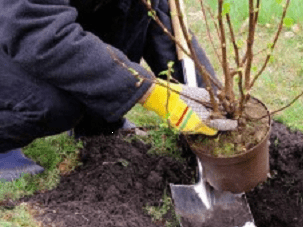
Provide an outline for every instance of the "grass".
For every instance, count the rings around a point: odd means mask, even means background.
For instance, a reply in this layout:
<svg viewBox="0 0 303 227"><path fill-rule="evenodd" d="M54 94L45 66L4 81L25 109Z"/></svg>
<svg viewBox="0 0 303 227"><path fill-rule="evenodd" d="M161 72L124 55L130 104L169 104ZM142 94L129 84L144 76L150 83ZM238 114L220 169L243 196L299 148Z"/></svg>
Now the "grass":
<svg viewBox="0 0 303 227"><path fill-rule="evenodd" d="M16 207L13 211L4 209L0 207L0 215L1 213L0 226L3 227L18 227L22 226L23 227L31 227L44 226L40 223L42 222L37 222L32 216L40 212L35 211L37 210L32 210L28 207L26 203L23 203L19 205L21 206Z"/></svg>
<svg viewBox="0 0 303 227"><path fill-rule="evenodd" d="M149 130L148 135L146 136L135 135L127 139L129 142L133 140L140 140L145 143L151 144L152 146L148 153L149 154L163 156L169 156L181 162L185 161L180 155L179 149L177 145L177 142L179 134L176 130L169 128L166 122L165 122L159 117L155 114L153 122L158 122L153 129ZM146 110L140 105L138 104L133 107L133 109L125 116L127 117L132 115L132 113L137 116L133 121L137 126L147 126L141 122L144 122ZM149 125L153 127L153 124ZM150 112L151 113L154 115L154 113Z"/></svg>
<svg viewBox="0 0 303 227"><path fill-rule="evenodd" d="M281 15L282 11L282 5L285 4L286 0L268 0L264 1L261 1L261 4L259 16L259 24L263 25L267 24L273 24L277 18ZM224 3L229 3L230 5L231 18L234 22L235 27L238 28L240 27L242 22L247 19L248 11L248 1L240 0L225 0ZM291 0L290 6L286 16L293 19L295 23L303 23L303 9L301 0ZM192 8L196 9L196 11L200 10L200 5L199 1L188 0L184 0L186 5L187 9ZM217 1L211 0L204 0L204 2L208 4L213 10L217 10ZM281 1L281 4L277 3Z"/></svg>
<svg viewBox="0 0 303 227"><path fill-rule="evenodd" d="M45 191L50 190L58 185L60 178L60 174L67 174L77 166L82 164L77 159L79 150L83 146L81 143L75 144L73 138L69 138L65 133L38 139L33 142L24 148L25 155L40 163L45 169L44 173L32 176L26 175L19 179L13 182L0 183L0 201L7 199L15 200L26 195L31 195L38 191ZM300 27L299 31L293 32L292 28L285 28L282 32L274 53L274 58L260 78L252 91L252 95L261 100L268 106L270 110L275 110L280 108L289 102L302 90L303 84L303 27ZM125 116L131 121L135 123L139 126L158 126L150 131L148 136L138 136L134 139L139 139L143 141L152 143L151 153L159 155L169 155L178 159L178 150L175 143L177 134L167 128L165 124L155 113L148 111L138 104ZM278 5L275 0L262 1L262 6L260 14L260 21L261 25L256 29L257 38L255 42L255 50L260 50L267 46L272 40L281 12L281 6ZM185 0L190 27L198 38L200 44L205 50L214 66L219 78L223 81L221 69L217 59L206 35L205 23L202 17L199 2L191 0ZM33 220L31 209L24 204L12 210L0 209L0 227L11 226L30 226L35 227L40 225ZM289 127L293 130L303 130L302 111L303 113L303 99L301 98L293 106L273 117L276 120L281 122ZM241 13L246 7L245 1L241 0L228 1L231 3L231 12L237 12L232 18L233 21L237 21L236 30L238 34L246 27L246 17ZM297 25L303 22L303 9L299 0L292 0L287 16L292 18ZM168 210L170 200L164 196L164 206L157 208L148 208L153 216L159 217ZM263 62L264 55L260 54L255 57L254 65L259 69ZM240 35L240 40L245 41L247 34L245 33ZM217 37L212 25L211 30L213 37ZM288 33L293 33L293 37L286 39ZM229 52L233 52L231 46L229 45ZM209 4L216 1L208 0ZM242 51L245 51L244 45ZM212 7L216 7L213 3Z"/></svg>
<svg viewBox="0 0 303 227"><path fill-rule="evenodd" d="M68 137L66 133L37 139L27 146L23 148L24 153L27 157L31 158L46 169L43 173L32 176L26 173L23 177L11 182L0 183L0 202L6 200L16 200L27 195L32 195L38 191L44 192L52 189L56 187L60 181L60 175L67 174L75 169L77 166L83 164L78 161L78 157L79 149L83 147L82 142L75 143L73 138ZM31 209L27 205L23 204L11 210L0 208L0 226L2 227L6 226L10 227L21 226L35 227L41 225L33 220Z"/></svg>

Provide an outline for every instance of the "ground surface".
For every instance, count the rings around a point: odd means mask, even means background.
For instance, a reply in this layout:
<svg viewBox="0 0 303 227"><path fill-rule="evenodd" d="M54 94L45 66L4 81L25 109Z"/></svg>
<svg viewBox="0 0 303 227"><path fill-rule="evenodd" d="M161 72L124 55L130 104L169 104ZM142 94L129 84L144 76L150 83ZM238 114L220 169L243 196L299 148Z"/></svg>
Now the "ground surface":
<svg viewBox="0 0 303 227"><path fill-rule="evenodd" d="M83 166L79 167L75 172L68 176L62 176L59 186L55 189L44 193L40 193L28 198L24 198L19 201L32 203L43 209L45 213L35 218L46 224L55 224L55 226L67 226L136 227L163 226L163 222L153 223L149 215L145 214L141 207L146 205L155 206L161 205L161 199L165 187L170 197L169 183L182 184L190 184L194 175L192 166L196 166L193 154L184 154L188 161L182 164L168 157L151 156L146 154L150 146L139 141L127 142L122 139L126 133L116 133L108 136L85 138L86 145L82 153L88 155ZM247 195L257 227L303 227L303 137L302 133L292 133L282 124L273 122L272 129L270 151L270 160L271 170L276 173L272 179L257 187ZM163 217L167 220L171 218L171 213Z"/></svg>

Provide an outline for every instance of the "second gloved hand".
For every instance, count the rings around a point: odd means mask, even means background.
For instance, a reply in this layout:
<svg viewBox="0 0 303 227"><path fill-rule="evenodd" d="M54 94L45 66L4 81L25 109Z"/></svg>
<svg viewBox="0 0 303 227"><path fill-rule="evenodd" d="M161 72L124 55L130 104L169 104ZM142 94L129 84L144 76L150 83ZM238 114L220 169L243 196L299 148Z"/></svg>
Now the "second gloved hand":
<svg viewBox="0 0 303 227"><path fill-rule="evenodd" d="M235 130L237 127L237 120L221 119L208 120L212 109L207 108L201 104L184 96L177 93L178 92L193 98L199 100L206 102L210 100L209 94L205 88L189 87L185 85L170 83L169 87L177 92L170 91L170 96L168 100L167 82L158 78L157 81L164 85L154 84L139 102L148 110L154 111L157 114L164 119L168 118L172 126L183 132L195 133L199 133L207 135L215 135L219 131ZM167 99L169 102L168 111L168 114L166 110Z"/></svg>

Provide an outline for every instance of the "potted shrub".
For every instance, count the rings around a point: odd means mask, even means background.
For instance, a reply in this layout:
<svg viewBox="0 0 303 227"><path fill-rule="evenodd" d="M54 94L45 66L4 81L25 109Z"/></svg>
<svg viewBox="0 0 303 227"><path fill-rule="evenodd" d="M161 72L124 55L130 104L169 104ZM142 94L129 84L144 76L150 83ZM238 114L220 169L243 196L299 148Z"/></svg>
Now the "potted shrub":
<svg viewBox="0 0 303 227"><path fill-rule="evenodd" d="M200 63L191 44L191 36L187 29L185 17L183 12L181 0L176 0L177 12L182 30L186 39L187 47L178 42L174 36L162 23L153 9L150 1L146 0L142 0L148 10L148 13L185 54L192 59L204 80L210 97L209 105L211 105L212 113L210 118L215 119L224 116L238 121L238 126L237 130L228 132L220 132L215 136L212 137L203 135L191 134L182 135L185 139L191 150L199 157L203 164L204 176L211 185L218 190L230 191L236 193L249 191L260 183L266 180L269 173L269 139L271 128L271 116L276 113L281 111L293 104L297 99L303 95L303 92L299 95L290 103L281 109L271 112L267 108L261 101L251 96L250 93L251 89L266 67L271 57L286 19L286 13L291 0L286 0L280 22L272 43L265 48L267 55L262 67L252 76L252 63L254 59L254 54L253 50L255 37L255 32L258 21L259 12L261 0L247 0L249 8L248 23L248 33L246 43L246 50L242 57L239 49L230 17L230 5L222 0L217 0L218 5L217 10L217 17L210 12L211 18L217 29L218 36L220 43L220 53L215 47L214 49L224 73L224 85L217 83ZM235 62L233 63L228 60L227 45L228 41L227 36L227 30L230 37L229 42L233 45ZM206 24L207 28L207 32L213 47L215 46L210 35L210 31L205 11L208 9L203 2L203 0L199 0ZM212 84L218 88L218 94L216 99ZM168 74L168 82L170 81L169 72ZM168 85L167 89L172 90ZM136 72L134 75L139 76Z"/></svg>

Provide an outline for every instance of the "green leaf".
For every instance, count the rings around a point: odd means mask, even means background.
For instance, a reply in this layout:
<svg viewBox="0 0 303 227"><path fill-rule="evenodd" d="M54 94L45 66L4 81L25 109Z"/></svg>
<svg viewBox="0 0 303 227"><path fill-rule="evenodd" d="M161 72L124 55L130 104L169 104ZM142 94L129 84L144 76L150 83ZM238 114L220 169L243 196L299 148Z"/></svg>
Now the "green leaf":
<svg viewBox="0 0 303 227"><path fill-rule="evenodd" d="M170 119L168 118L172 115L169 113L168 112L165 116L164 120Z"/></svg>
<svg viewBox="0 0 303 227"><path fill-rule="evenodd" d="M286 17L285 19L284 17L283 23L285 27L292 27L294 23L294 20L291 18L290 17Z"/></svg>
<svg viewBox="0 0 303 227"><path fill-rule="evenodd" d="M150 10L152 11L148 11L148 16L153 17L151 18L155 19L156 13L156 11L154 10Z"/></svg>
<svg viewBox="0 0 303 227"><path fill-rule="evenodd" d="M165 71L161 71L158 75L167 75L168 74L168 70L163 70Z"/></svg>
<svg viewBox="0 0 303 227"><path fill-rule="evenodd" d="M239 76L237 75L235 77L234 75L234 80L237 84L239 81Z"/></svg>
<svg viewBox="0 0 303 227"><path fill-rule="evenodd" d="M274 56L270 56L269 61L269 63L271 63L275 62L275 60Z"/></svg>
<svg viewBox="0 0 303 227"><path fill-rule="evenodd" d="M277 5L278 4L282 4L283 0L276 0Z"/></svg>
<svg viewBox="0 0 303 227"><path fill-rule="evenodd" d="M257 70L257 66L253 66L252 69L253 72L256 72Z"/></svg>
<svg viewBox="0 0 303 227"><path fill-rule="evenodd" d="M244 44L243 40L239 39L241 40L237 40L237 44L238 48L242 48L243 44Z"/></svg>
<svg viewBox="0 0 303 227"><path fill-rule="evenodd" d="M273 45L273 43L268 43L267 46L268 49L272 49Z"/></svg>
<svg viewBox="0 0 303 227"><path fill-rule="evenodd" d="M174 62L173 61L169 61L167 65L168 65L168 68L172 68L174 64Z"/></svg>
<svg viewBox="0 0 303 227"><path fill-rule="evenodd" d="M136 71L136 70L132 68L128 68L128 72L129 71L135 76L140 74Z"/></svg>
<svg viewBox="0 0 303 227"><path fill-rule="evenodd" d="M226 15L226 14L230 13L231 5L230 3L224 3L223 5L223 9L222 16Z"/></svg>

